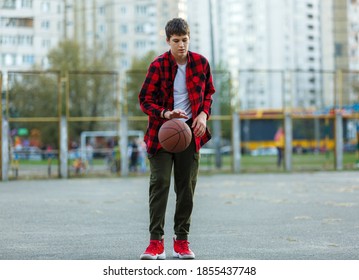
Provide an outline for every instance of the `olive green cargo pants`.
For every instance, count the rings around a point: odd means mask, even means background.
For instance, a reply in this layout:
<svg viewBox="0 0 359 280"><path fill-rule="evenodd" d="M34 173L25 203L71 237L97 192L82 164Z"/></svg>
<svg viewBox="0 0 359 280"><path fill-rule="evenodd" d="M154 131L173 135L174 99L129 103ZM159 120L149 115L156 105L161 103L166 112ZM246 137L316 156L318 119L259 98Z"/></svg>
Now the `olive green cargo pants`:
<svg viewBox="0 0 359 280"><path fill-rule="evenodd" d="M199 153L196 153L194 138L192 136L192 141L188 148L184 151L179 153L169 153L163 149L159 150L157 154L148 156L150 164L150 169L149 204L150 224L149 228L150 234L150 239L160 240L164 234L165 215L170 187L172 168L174 177L174 190L176 194L176 205L174 219L174 232L178 240L186 240L189 233L194 193L197 179L199 164Z"/></svg>

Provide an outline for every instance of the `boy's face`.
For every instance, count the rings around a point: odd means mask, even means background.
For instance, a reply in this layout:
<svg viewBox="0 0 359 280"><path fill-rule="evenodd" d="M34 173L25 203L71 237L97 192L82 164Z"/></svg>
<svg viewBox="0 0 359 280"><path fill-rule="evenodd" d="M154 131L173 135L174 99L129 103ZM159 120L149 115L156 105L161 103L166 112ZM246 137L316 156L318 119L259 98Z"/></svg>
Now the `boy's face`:
<svg viewBox="0 0 359 280"><path fill-rule="evenodd" d="M167 43L169 44L172 55L175 57L176 61L180 64L184 64L187 60L187 56L189 45L189 43L190 39L188 35L173 35L169 38L171 39L166 39Z"/></svg>

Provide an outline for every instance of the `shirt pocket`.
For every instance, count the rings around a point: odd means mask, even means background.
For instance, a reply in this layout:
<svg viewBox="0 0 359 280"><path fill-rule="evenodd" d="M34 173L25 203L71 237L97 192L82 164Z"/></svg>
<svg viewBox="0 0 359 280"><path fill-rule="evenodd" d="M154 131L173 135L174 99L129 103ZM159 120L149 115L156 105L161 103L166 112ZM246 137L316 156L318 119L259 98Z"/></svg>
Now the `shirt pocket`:
<svg viewBox="0 0 359 280"><path fill-rule="evenodd" d="M157 103L158 105L166 107L167 105L168 99L171 94L171 93L173 90L173 83L169 81L162 81L161 83L160 90L159 90L157 98L156 97Z"/></svg>
<svg viewBox="0 0 359 280"><path fill-rule="evenodd" d="M198 162L200 160L200 156L201 157L199 152L195 152L197 153L194 153L193 158L194 156L194 160Z"/></svg>
<svg viewBox="0 0 359 280"><path fill-rule="evenodd" d="M199 104L200 104L203 102L206 85L206 76L204 73L200 73L193 76L193 77L190 84L191 86L191 92L195 94L196 94L196 98Z"/></svg>

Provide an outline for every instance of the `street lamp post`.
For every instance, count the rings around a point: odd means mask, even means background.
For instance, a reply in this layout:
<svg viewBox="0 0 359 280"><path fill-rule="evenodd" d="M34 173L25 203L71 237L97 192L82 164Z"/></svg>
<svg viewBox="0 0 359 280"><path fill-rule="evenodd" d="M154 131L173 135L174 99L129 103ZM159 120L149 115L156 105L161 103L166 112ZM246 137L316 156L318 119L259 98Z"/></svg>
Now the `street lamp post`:
<svg viewBox="0 0 359 280"><path fill-rule="evenodd" d="M221 168L222 166L222 162L220 150L221 146L221 125L220 120L214 120L213 123L213 139L215 146L215 162L216 168ZM214 38L213 21L212 10L212 1L208 0L209 8L210 33L211 56L212 66L212 72L215 73L215 61ZM213 107L212 105L213 113L211 114L218 116L220 115L220 105L218 97L218 94L215 94L213 100L214 98ZM215 83L216 85L216 80Z"/></svg>

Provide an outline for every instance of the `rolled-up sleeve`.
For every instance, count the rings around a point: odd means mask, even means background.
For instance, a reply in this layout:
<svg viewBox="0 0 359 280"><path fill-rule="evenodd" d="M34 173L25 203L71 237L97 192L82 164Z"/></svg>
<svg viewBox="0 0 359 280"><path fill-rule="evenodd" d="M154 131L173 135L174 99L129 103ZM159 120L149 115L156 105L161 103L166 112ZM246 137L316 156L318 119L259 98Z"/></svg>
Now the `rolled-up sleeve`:
<svg viewBox="0 0 359 280"><path fill-rule="evenodd" d="M146 77L140 91L139 96L139 103L142 111L150 117L160 117L163 107L156 104L156 96L159 92L160 88L160 81L159 66L157 62L151 63L147 72Z"/></svg>
<svg viewBox="0 0 359 280"><path fill-rule="evenodd" d="M206 78L206 87L204 95L203 108L203 112L207 114L207 119L210 117L211 113L211 106L213 101L212 96L215 92L215 89L213 83L213 79L210 68L209 64L207 65Z"/></svg>

